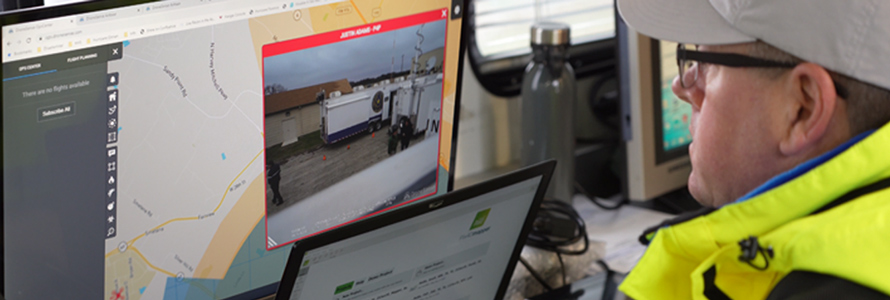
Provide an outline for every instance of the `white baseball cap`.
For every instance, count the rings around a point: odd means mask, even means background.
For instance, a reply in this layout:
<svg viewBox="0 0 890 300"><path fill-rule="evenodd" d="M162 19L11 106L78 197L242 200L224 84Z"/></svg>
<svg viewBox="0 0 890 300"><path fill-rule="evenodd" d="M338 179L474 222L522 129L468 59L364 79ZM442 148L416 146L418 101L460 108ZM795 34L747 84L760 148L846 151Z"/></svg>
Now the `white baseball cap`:
<svg viewBox="0 0 890 300"><path fill-rule="evenodd" d="M886 0L618 0L618 9L627 24L638 32L659 39L691 44L716 45L749 42L760 40L800 58L853 78L890 90L890 1Z"/></svg>

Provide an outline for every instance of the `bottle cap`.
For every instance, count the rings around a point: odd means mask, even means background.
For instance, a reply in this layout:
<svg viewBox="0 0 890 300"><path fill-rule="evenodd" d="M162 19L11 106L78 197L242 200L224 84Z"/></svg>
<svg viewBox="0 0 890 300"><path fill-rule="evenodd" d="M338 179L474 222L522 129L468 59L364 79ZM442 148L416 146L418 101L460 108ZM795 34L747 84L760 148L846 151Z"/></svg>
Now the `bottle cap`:
<svg viewBox="0 0 890 300"><path fill-rule="evenodd" d="M554 22L540 22L532 25L531 30L531 45L568 45L570 42L570 27L566 24Z"/></svg>

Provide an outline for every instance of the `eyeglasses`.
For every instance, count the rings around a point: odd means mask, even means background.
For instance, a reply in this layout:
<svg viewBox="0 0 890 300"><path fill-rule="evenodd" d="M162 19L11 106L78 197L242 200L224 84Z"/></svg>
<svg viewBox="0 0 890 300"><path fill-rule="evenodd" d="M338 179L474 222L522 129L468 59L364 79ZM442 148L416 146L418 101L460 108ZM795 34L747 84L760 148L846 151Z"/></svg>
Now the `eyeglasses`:
<svg viewBox="0 0 890 300"><path fill-rule="evenodd" d="M794 68L798 63L781 62L757 58L739 54L731 53L702 52L697 50L697 45L683 44L682 43L677 46L676 54L682 88L687 88L692 87L698 79L700 71L698 70L691 76L686 76L686 72L696 67L699 62L721 65L731 67L750 67L773 68Z"/></svg>
<svg viewBox="0 0 890 300"><path fill-rule="evenodd" d="M697 45L685 44L680 43L677 47L676 55L681 86L684 88L689 88L693 86L698 79L701 67L696 65L700 62L733 67L783 68L793 68L800 63L782 62L758 58L739 54L731 53L702 52L697 50ZM847 90L841 86L833 79L836 92L841 98L847 98L848 94ZM687 76L686 72L695 68L694 73Z"/></svg>

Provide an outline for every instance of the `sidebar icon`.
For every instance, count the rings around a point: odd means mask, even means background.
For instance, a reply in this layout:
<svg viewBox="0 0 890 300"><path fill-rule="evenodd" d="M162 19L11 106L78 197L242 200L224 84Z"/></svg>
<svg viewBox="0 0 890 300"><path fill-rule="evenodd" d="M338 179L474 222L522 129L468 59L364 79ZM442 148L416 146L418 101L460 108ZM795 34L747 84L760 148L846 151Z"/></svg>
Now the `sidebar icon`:
<svg viewBox="0 0 890 300"><path fill-rule="evenodd" d="M106 187L105 191L106 227L105 231L106 239L114 238L117 234L117 223L118 175L117 168L118 148L116 145L118 141L119 125L119 91L116 87L120 80L119 73L112 73L108 75L108 83L109 89L106 95L107 110L106 151L106 178L105 176Z"/></svg>
<svg viewBox="0 0 890 300"><path fill-rule="evenodd" d="M118 192L117 187L118 186L117 165L118 147L111 147L106 149L107 153L106 158L106 187L105 191L106 227L106 239L113 238L116 236L117 224L117 216L116 212L118 208L117 197Z"/></svg>
<svg viewBox="0 0 890 300"><path fill-rule="evenodd" d="M118 139L118 133L119 123L118 116L119 104L118 106L119 90L109 90L107 94L107 124L108 128L107 133L107 143L110 144L116 143Z"/></svg>

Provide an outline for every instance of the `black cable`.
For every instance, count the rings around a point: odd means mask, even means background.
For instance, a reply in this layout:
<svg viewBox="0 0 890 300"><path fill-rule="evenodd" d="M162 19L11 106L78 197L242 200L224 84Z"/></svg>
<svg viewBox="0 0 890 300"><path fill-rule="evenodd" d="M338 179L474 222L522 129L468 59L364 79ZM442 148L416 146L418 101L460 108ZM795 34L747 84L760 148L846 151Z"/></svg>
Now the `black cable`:
<svg viewBox="0 0 890 300"><path fill-rule="evenodd" d="M622 142L622 140L618 138L585 138L581 137L583 138L577 138L575 139L576 143L591 144L599 144L616 145L620 142Z"/></svg>
<svg viewBox="0 0 890 300"><path fill-rule="evenodd" d="M600 258L597 262L603 269L606 274L606 279L604 283L603 293L600 299L615 299L616 287L613 281L614 271L610 269L606 262Z"/></svg>
<svg viewBox="0 0 890 300"><path fill-rule="evenodd" d="M620 101L618 97L618 90L608 91L602 91L608 81L616 80L616 72L614 71L604 73L598 80L593 83L590 92L590 98L588 104L591 114L599 121L610 129L617 131L621 131L620 112Z"/></svg>
<svg viewBox="0 0 890 300"><path fill-rule="evenodd" d="M563 285L567 285L568 284L567 279L566 270L564 262L562 256L562 254L558 252L556 252L556 254L560 263L562 274L562 279Z"/></svg>
<svg viewBox="0 0 890 300"><path fill-rule="evenodd" d="M584 220L570 204L559 200L544 199L538 211L538 215L526 242L529 246L556 253L560 264L563 284L568 284L567 270L562 255L581 255L587 252L589 248L589 241ZM533 271L527 261L520 257L520 261L530 272L535 279L543 284L548 291L553 289L546 285L539 273ZM583 240L583 248L579 250L570 250L565 248L576 244Z"/></svg>
<svg viewBox="0 0 890 300"><path fill-rule="evenodd" d="M520 256L519 260L522 264L529 272L546 290L550 291L554 290L553 289L550 285L546 283L541 275L536 272L524 258Z"/></svg>
<svg viewBox="0 0 890 300"><path fill-rule="evenodd" d="M625 198L623 198L612 206L606 205L600 202L601 199L589 193L579 182L575 181L574 186L578 191L586 196L592 203L601 208L605 210L615 210L630 202Z"/></svg>
<svg viewBox="0 0 890 300"><path fill-rule="evenodd" d="M528 237L526 244L533 247L566 255L581 255L587 252L589 248L589 241L586 230L586 226L584 221L573 207L565 202L552 200L545 200L541 205L539 212L539 219L541 215L559 216L563 216L570 220L574 226L573 235L569 238L548 235L538 226L534 226ZM580 250L568 250L562 248L573 245L582 240L583 240L583 248Z"/></svg>
<svg viewBox="0 0 890 300"><path fill-rule="evenodd" d="M611 273L613 272L604 260L600 259L599 259L595 262L598 264L603 268L603 270L607 272L607 273Z"/></svg>

